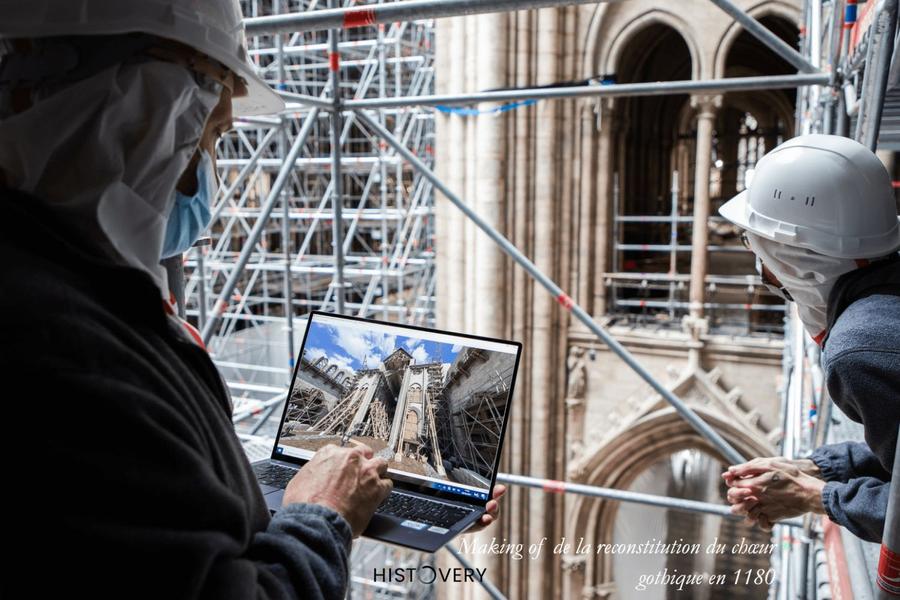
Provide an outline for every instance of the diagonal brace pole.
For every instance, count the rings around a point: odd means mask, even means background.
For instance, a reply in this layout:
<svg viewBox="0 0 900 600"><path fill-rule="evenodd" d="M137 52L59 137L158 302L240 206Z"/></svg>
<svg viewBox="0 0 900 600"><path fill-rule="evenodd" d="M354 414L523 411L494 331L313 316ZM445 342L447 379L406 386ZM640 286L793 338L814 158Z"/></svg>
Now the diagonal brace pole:
<svg viewBox="0 0 900 600"><path fill-rule="evenodd" d="M556 298L557 302L567 309L671 405L699 434L713 445L732 464L745 463L745 458L708 424L671 391L661 384L630 352L602 327L579 305L499 232L483 219L445 185L427 166L384 127L362 111L356 111L357 118L390 145L439 190L483 231L500 246L502 250L521 266Z"/></svg>
<svg viewBox="0 0 900 600"><path fill-rule="evenodd" d="M211 316L202 330L202 339L204 344L208 345L219 322L229 303L230 298L265 228L272 211L280 198L281 191L290 179L290 175L296 165L296 161L318 117L319 109L315 107L307 116L288 154L285 158L278 176L261 208L259 218L250 233L238 258L215 303Z"/></svg>
<svg viewBox="0 0 900 600"><path fill-rule="evenodd" d="M819 73L819 69L813 65L800 53L730 0L710 0L717 6L733 18L747 31L785 60L802 72L809 73Z"/></svg>

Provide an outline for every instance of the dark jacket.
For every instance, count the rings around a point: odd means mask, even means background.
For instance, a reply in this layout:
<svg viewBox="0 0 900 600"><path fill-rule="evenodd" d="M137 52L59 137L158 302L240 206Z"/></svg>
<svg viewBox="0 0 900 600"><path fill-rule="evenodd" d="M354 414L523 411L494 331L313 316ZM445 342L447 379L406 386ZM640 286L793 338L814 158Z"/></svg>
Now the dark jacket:
<svg viewBox="0 0 900 600"><path fill-rule="evenodd" d="M159 291L146 272L108 262L78 240L33 197L0 189L0 254L3 266L0 270L0 374L4 383L5 535L6 560L1 597L167 598L249 599L254 598L342 598L347 585L351 531L346 521L334 511L318 505L293 504L271 518L232 424L229 399L214 364L203 349L176 336L165 315Z"/></svg>
<svg viewBox="0 0 900 600"><path fill-rule="evenodd" d="M823 502L828 516L860 538L879 543L882 538L900 421L900 260L894 259L876 263L845 275L839 279L829 297L829 332L823 347L822 364L829 393L835 404L851 419L864 425L866 443L846 443L824 446L816 450L811 457L821 470L827 482L823 491Z"/></svg>

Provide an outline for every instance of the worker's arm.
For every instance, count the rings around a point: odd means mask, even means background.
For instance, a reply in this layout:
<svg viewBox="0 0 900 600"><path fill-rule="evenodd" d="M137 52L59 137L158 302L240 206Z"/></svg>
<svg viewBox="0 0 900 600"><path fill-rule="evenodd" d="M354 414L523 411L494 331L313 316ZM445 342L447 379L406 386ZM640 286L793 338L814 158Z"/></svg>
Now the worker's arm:
<svg viewBox="0 0 900 600"><path fill-rule="evenodd" d="M818 467L823 479L845 483L855 478L870 477L883 481L890 481L890 473L886 472L867 444L860 442L845 442L836 444L825 445L815 450L809 457Z"/></svg>
<svg viewBox="0 0 900 600"><path fill-rule="evenodd" d="M19 519L9 543L16 545L18 560L33 556L52 576L35 578L33 570L18 572L34 597L81 590L94 597L255 599L342 598L347 585L351 527L339 513L320 505L294 504L282 509L270 522L266 514L251 510L247 497L259 490L235 491L237 477L222 465L242 458L210 442L210 433L195 426L195 418L211 418L171 404L151 390L152 380L135 385L93 373L58 370L40 373L20 373L22 380L41 383L27 403L19 402L17 422L34 429L36 446L32 455L20 454L12 468L29 467L10 480L21 486Z"/></svg>
<svg viewBox="0 0 900 600"><path fill-rule="evenodd" d="M882 539L890 488L890 483L871 477L850 479L847 483L827 482L822 492L822 503L829 518L834 522L846 528L857 537L872 542L879 543Z"/></svg>
<svg viewBox="0 0 900 600"><path fill-rule="evenodd" d="M900 354L889 339L881 339L890 332L870 331L864 319L841 316L823 352L822 364L829 392L835 403L846 415L864 426L865 444L841 444L827 447L813 455L823 472L827 471L834 479L826 484L822 493L823 505L829 517L862 539L874 542L881 540L886 514L890 477L897 440L897 424L900 419Z"/></svg>
<svg viewBox="0 0 900 600"><path fill-rule="evenodd" d="M822 363L828 390L835 404L851 419L863 424L865 441L886 474L892 470L900 420L900 348L887 348L882 344L867 344L856 335L847 334L836 339L830 339L823 354ZM860 468L868 463L870 459L863 457L859 462Z"/></svg>

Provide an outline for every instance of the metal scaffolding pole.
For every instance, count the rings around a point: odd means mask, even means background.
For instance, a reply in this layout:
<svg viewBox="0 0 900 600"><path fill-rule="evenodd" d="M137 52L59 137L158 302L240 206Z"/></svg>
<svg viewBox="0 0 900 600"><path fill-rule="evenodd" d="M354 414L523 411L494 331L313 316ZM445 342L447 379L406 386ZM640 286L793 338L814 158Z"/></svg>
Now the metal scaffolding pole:
<svg viewBox="0 0 900 600"><path fill-rule="evenodd" d="M483 577L478 579L478 580L484 590L495 600L506 600L506 598L492 583ZM444 547L466 568L475 571L474 567L451 543L447 543Z"/></svg>
<svg viewBox="0 0 900 600"><path fill-rule="evenodd" d="M293 297L291 263L291 237L289 216L290 212L290 195L286 189L282 188L281 192L283 213L282 236L281 240L284 257L284 273L283 278L284 294L284 311L286 323L287 364L293 369L295 358L294 335L294 314L292 302ZM276 37L276 45L278 65L278 74L279 88L284 89L286 79L284 45L284 41L279 33ZM279 130L278 151L281 156L285 155L287 144L287 122L282 116ZM287 6L286 0L277 0L272 7L276 11L280 11L281 5ZM260 419L257 425L250 433L255 434L265 422L266 417ZM273 406L268 414L276 410Z"/></svg>
<svg viewBox="0 0 900 600"><path fill-rule="evenodd" d="M891 63L894 53L894 45L897 28L898 0L882 0L876 8L875 22L872 27L869 38L869 44L875 46L876 61L874 65L868 63L864 80L873 80L870 88L872 92L866 103L872 105L859 118L864 127L861 142L874 152L877 148L884 103L890 72ZM864 82L863 89L867 87Z"/></svg>
<svg viewBox="0 0 900 600"><path fill-rule="evenodd" d="M521 265L531 276L548 290L563 307L567 309L591 331L598 337L636 373L667 401L702 437L708 441L729 461L734 464L745 462L745 458L679 398L656 379L631 353L600 325L553 281L542 272L509 241L499 232L484 220L442 182L416 155L411 152L383 126L362 111L356 111L357 118L394 148L401 155L405 158L455 205L504 250L510 257Z"/></svg>
<svg viewBox="0 0 900 600"><path fill-rule="evenodd" d="M551 480L505 473L498 473L495 481L513 485L517 485L539 489L551 493L568 493L625 502L695 513L703 513L735 520L744 518L731 513L730 506L705 502L616 489L555 480ZM777 523L791 527L803 527L803 522L798 519L787 519Z"/></svg>
<svg viewBox="0 0 900 600"><path fill-rule="evenodd" d="M878 600L884 600L900 598L900 442L896 448L882 543L878 571L876 578L878 589ZM900 439L900 431L898 431L898 439Z"/></svg>
<svg viewBox="0 0 900 600"><path fill-rule="evenodd" d="M332 283L334 289L336 312L344 315L344 303L345 295L343 275L344 263L342 206L343 200L343 189L341 161L342 101L340 85L340 55L338 45L339 30L330 28L328 32L329 48L329 63L332 94L332 111L330 116L331 128L331 165L333 220L332 227L335 268ZM335 3L331 0L330 5Z"/></svg>
<svg viewBox="0 0 900 600"><path fill-rule="evenodd" d="M507 12L530 9L616 1L612 0L411 0L371 6L344 8L332 8L285 15L276 15L244 19L247 36L256 36L269 33L310 31L339 28L354 28L386 23L499 12Z"/></svg>
<svg viewBox="0 0 900 600"><path fill-rule="evenodd" d="M814 73L819 71L805 57L744 11L729 0L710 0L716 5L732 17L749 32L784 59L801 71L808 73Z"/></svg>
<svg viewBox="0 0 900 600"><path fill-rule="evenodd" d="M348 109L367 109L418 106L465 105L483 102L494 102L583 97L624 97L653 96L688 93L765 90L794 88L813 85L827 85L831 79L829 74L815 74L739 77L711 80L691 80L579 86L552 88L518 89L463 94L363 99L346 101L343 106Z"/></svg>
<svg viewBox="0 0 900 600"><path fill-rule="evenodd" d="M226 282L215 303L211 314L202 331L202 337L204 344L208 345L219 322L229 303L230 298L252 254L257 243L265 228L268 218L278 201L282 190L288 181L295 162L318 116L319 108L314 108L307 117L296 139L287 156L276 180L267 198L260 211L259 218L251 231L239 256Z"/></svg>

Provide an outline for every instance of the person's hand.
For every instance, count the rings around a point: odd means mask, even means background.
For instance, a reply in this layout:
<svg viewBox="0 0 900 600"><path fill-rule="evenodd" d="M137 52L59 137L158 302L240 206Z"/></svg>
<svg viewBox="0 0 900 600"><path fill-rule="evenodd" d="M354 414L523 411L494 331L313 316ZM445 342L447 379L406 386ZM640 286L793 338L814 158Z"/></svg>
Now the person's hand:
<svg viewBox="0 0 900 600"><path fill-rule="evenodd" d="M745 516L750 524L754 523L769 531L776 521L810 512L824 514L821 495L825 482L821 479L818 467L808 459L792 460L781 457L757 458L744 464L732 466L722 475L729 487L727 499L732 506L731 513Z"/></svg>
<svg viewBox="0 0 900 600"><path fill-rule="evenodd" d="M764 471L768 468L779 467L790 469L796 469L805 474L822 479L821 471L816 464L810 459L799 459L795 460L782 457L759 457L742 464L730 466L726 472L722 473L722 476L728 486L731 486L733 481L744 477L751 476Z"/></svg>
<svg viewBox="0 0 900 600"><path fill-rule="evenodd" d="M502 484L498 484L494 487L492 499L486 504L486 511L476 523L466 530L466 533L471 533L481 531L497 519L499 508L499 499L504 495L507 490L506 486Z"/></svg>
<svg viewBox="0 0 900 600"><path fill-rule="evenodd" d="M376 509L391 492L394 483L386 477L388 462L381 458L373 458L372 448L361 444L353 447L340 447L330 444L318 450L312 459L298 471L286 488L282 503L286 505L293 503L315 503L333 509L347 520L355 537L359 536L369 523Z"/></svg>

